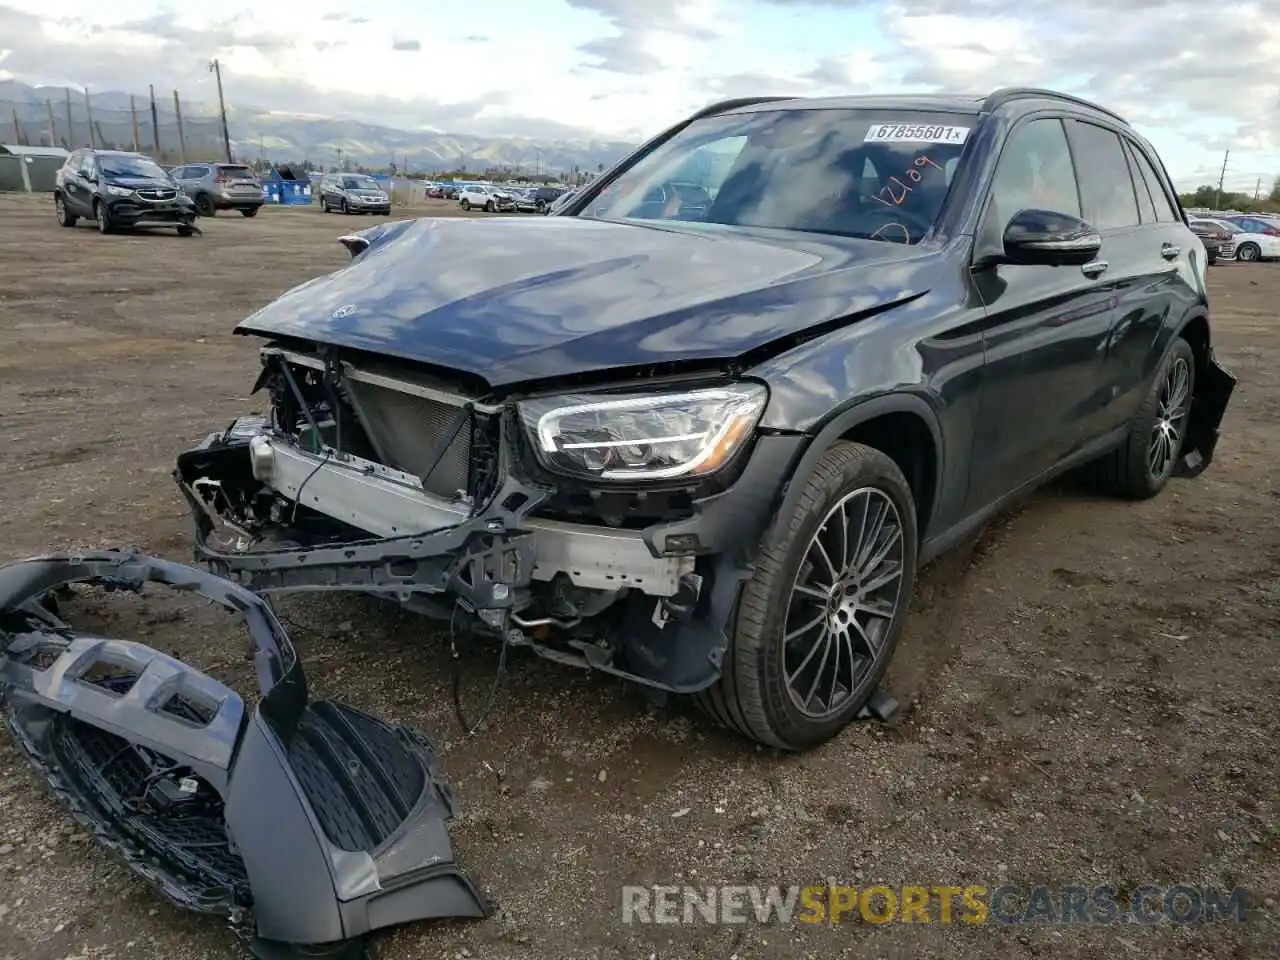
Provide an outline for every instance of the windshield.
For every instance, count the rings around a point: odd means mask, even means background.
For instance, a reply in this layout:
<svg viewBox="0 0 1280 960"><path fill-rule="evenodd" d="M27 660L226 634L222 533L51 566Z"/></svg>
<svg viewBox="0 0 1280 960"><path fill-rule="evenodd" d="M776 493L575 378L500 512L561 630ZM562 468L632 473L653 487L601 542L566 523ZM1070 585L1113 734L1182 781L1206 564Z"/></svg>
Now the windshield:
<svg viewBox="0 0 1280 960"><path fill-rule="evenodd" d="M140 178L169 179L169 175L152 160L139 156L111 155L99 155L98 160L100 170L103 175L109 177L135 177Z"/></svg>
<svg viewBox="0 0 1280 960"><path fill-rule="evenodd" d="M675 220L824 233L903 243L917 243L935 223L974 119L970 116L901 111L800 108L725 115L697 120L626 171L589 204L579 216L608 220Z"/></svg>
<svg viewBox="0 0 1280 960"><path fill-rule="evenodd" d="M352 189L375 190L380 189L379 184L373 179L369 177L344 177L341 185L345 189Z"/></svg>

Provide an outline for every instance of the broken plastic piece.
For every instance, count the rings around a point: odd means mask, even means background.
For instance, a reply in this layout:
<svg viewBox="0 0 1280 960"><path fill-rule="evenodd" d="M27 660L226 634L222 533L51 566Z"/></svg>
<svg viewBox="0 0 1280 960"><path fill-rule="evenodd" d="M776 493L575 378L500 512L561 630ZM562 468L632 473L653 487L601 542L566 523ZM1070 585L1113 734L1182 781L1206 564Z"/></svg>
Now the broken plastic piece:
<svg viewBox="0 0 1280 960"><path fill-rule="evenodd" d="M868 719L887 724L898 714L900 707L898 700L891 695L877 689L872 694L857 715L859 719Z"/></svg>
<svg viewBox="0 0 1280 960"><path fill-rule="evenodd" d="M360 955L354 942L377 929L417 919L487 916L488 908L454 858L446 822L454 814L450 791L435 776L435 752L426 738L332 701L309 701L300 659L266 600L239 586L190 567L135 553L104 552L81 556L36 558L0 568L0 691L16 741L79 823L178 906L227 917L247 934L259 957ZM253 641L261 698L251 713L238 693L196 669L143 644L77 633L44 600L76 582L135 589L152 582L199 594L243 616Z"/></svg>

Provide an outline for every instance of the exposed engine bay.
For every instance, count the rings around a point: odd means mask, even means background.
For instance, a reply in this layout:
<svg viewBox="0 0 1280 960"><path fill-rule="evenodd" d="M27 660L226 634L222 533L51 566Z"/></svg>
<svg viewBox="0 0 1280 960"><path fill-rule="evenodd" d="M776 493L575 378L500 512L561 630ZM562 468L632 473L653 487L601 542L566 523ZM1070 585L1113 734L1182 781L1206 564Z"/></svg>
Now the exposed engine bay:
<svg viewBox="0 0 1280 960"><path fill-rule="evenodd" d="M767 517L767 505L797 446L793 437L760 438L768 456L744 457L708 479L683 477L642 487L579 484L540 468L515 404L490 398L473 385L434 381L426 375L365 357L354 360L314 348L274 344L262 350L263 370L256 386L270 398L267 416L242 418L179 458L177 478L197 520L197 556L216 572L260 593L302 590L356 590L384 596L417 611L560 661L615 673L661 691L693 692L714 682L736 586L747 571L732 569L736 544L753 545ZM716 501L734 483L739 512L733 517ZM703 390L718 402L744 402L730 391ZM758 511L744 516L752 488L759 488ZM716 580L724 586L723 597L713 597ZM625 469L624 448L616 460Z"/></svg>

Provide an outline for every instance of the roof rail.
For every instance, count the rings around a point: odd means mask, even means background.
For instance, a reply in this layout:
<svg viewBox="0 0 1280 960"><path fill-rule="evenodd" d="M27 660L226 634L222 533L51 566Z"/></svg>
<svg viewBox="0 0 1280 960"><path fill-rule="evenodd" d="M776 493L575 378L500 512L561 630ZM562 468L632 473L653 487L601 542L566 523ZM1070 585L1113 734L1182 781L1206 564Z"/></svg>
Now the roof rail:
<svg viewBox="0 0 1280 960"><path fill-rule="evenodd" d="M725 112L742 107L763 103L798 99L794 97L776 96L756 96L727 99L710 104L685 119L684 124L705 117Z"/></svg>
<svg viewBox="0 0 1280 960"><path fill-rule="evenodd" d="M992 112L1007 103L1015 100L1037 98L1061 100L1101 112L1124 124L1129 125L1124 117L1113 111L1088 100L1048 89L1025 87L1009 87L998 89L988 95L984 100L981 108L982 112Z"/></svg>

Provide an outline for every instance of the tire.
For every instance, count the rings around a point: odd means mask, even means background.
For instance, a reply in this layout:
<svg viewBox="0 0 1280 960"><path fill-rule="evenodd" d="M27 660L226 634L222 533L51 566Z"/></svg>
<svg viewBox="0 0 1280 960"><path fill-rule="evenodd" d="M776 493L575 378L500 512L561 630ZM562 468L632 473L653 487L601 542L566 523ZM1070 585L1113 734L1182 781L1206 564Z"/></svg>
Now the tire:
<svg viewBox="0 0 1280 960"><path fill-rule="evenodd" d="M1212 267L1218 263L1218 256L1215 254L1210 254L1207 259L1207 264Z"/></svg>
<svg viewBox="0 0 1280 960"><path fill-rule="evenodd" d="M55 213L59 224L67 229L75 226L78 218L69 211L61 194L55 194Z"/></svg>
<svg viewBox="0 0 1280 960"><path fill-rule="evenodd" d="M106 206L99 200L95 200L93 207L98 230L102 234L111 234L114 230L114 226L111 221L109 212Z"/></svg>
<svg viewBox="0 0 1280 960"><path fill-rule="evenodd" d="M260 207L253 207L251 208L242 208L240 212L246 218L250 218L254 217L258 214Z"/></svg>
<svg viewBox="0 0 1280 960"><path fill-rule="evenodd" d="M1194 395L1195 379L1195 356L1186 339L1176 338L1148 388L1148 392L1132 422L1126 440L1115 450L1089 465L1087 473L1094 486L1102 492L1133 501L1151 499L1162 491L1173 474L1184 440L1191 399ZM1162 457L1159 469L1153 467L1157 429L1166 434L1170 426L1177 434L1167 460ZM1185 374L1184 386L1180 392L1185 394L1174 417L1164 417L1168 402L1176 398L1167 394L1179 366Z"/></svg>
<svg viewBox="0 0 1280 960"><path fill-rule="evenodd" d="M1238 247L1236 251L1236 259L1240 262L1258 262L1261 258L1261 253L1260 248L1256 243L1250 242L1246 242Z"/></svg>
<svg viewBox="0 0 1280 960"><path fill-rule="evenodd" d="M469 212L471 209L471 205L469 201L465 199L463 199L460 204L461 208L465 212Z"/></svg>
<svg viewBox="0 0 1280 960"><path fill-rule="evenodd" d="M541 215L545 215L547 211L547 202L540 200L536 204L536 213Z"/></svg>
<svg viewBox="0 0 1280 960"><path fill-rule="evenodd" d="M197 211L201 216L212 217L216 215L216 208L211 198L206 194L201 194L197 196L195 203Z"/></svg>
<svg viewBox="0 0 1280 960"><path fill-rule="evenodd" d="M177 227L177 233L179 237L184 237L184 238L193 236L194 232L194 228L190 225L183 224Z"/></svg>
<svg viewBox="0 0 1280 960"><path fill-rule="evenodd" d="M348 204L345 198L342 198L339 202L339 212L344 215L350 215L350 210Z"/></svg>
<svg viewBox="0 0 1280 960"><path fill-rule="evenodd" d="M789 516L776 515L761 541L753 576L742 589L732 636L717 683L695 698L700 707L719 722L752 740L783 750L801 750L829 740L850 723L874 692L890 660L909 607L915 579L918 547L916 508L910 488L899 467L883 452L861 444L839 442L826 451L803 484L796 508ZM888 559L896 559L897 569L871 599L883 609L885 591L892 591L892 607L887 614L872 615L861 631L850 630L848 617L871 613L868 608L843 608L832 603L841 593L819 601L807 592L822 593L810 586L794 587L818 570L820 554L811 544L820 531L833 531L842 506L849 520L861 516L858 503L874 504L894 519L897 535ZM799 634L807 617L813 630L826 635L832 625L842 621L848 641L836 641L835 670L842 668L847 651L851 669L858 632L865 639L878 630L873 655L864 657L858 671L851 670L841 698L828 697L829 707L822 716L800 708L787 681L788 663L795 663L794 675L802 675L807 684L814 657L825 658L818 643L807 658L802 644L788 654L786 633ZM854 540L826 540L843 554ZM874 580L887 568L871 566ZM796 638L801 641L820 636L811 632ZM825 674L826 660L817 667L818 676ZM881 536L891 528L886 520ZM855 547L852 554L867 555Z"/></svg>
<svg viewBox="0 0 1280 960"><path fill-rule="evenodd" d="M496 212L496 207L494 201L488 201L485 206L486 212L492 213Z"/></svg>

